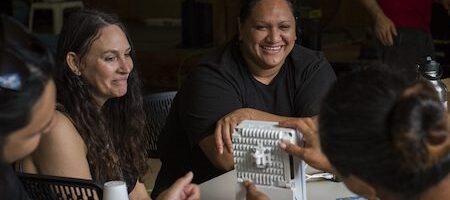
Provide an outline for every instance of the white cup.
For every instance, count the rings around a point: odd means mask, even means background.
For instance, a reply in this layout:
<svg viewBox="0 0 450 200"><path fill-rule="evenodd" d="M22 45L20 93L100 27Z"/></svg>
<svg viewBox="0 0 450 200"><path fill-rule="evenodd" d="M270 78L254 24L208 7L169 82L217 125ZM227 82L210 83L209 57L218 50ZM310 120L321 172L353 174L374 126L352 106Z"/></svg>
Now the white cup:
<svg viewBox="0 0 450 200"><path fill-rule="evenodd" d="M126 184L125 182L121 181L110 181L105 183L104 182L103 196L103 200L129 200L128 195Z"/></svg>

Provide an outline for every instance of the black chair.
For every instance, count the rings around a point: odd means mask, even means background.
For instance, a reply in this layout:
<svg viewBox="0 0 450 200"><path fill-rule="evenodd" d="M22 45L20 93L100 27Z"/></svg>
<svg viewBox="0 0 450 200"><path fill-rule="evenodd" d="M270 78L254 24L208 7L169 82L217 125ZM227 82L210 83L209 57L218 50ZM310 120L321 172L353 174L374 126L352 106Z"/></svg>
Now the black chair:
<svg viewBox="0 0 450 200"><path fill-rule="evenodd" d="M144 96L144 109L146 113L147 127L148 132L150 135L149 139L150 139L149 145L148 154L150 158L158 158L157 151L157 145L158 137L164 126L173 100L176 95L177 91L171 91L167 92L162 92L149 94Z"/></svg>
<svg viewBox="0 0 450 200"><path fill-rule="evenodd" d="M62 177L42 175L22 173L17 173L17 174L23 185L30 199L37 200L102 200L103 195L103 191L101 186L91 180L90 180Z"/></svg>

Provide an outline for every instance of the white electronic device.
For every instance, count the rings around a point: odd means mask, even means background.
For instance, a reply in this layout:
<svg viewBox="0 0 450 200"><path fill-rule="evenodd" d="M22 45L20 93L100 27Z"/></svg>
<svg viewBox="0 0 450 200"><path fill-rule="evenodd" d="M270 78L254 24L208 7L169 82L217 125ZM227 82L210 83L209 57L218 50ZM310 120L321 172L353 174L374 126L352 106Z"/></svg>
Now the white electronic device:
<svg viewBox="0 0 450 200"><path fill-rule="evenodd" d="M237 176L237 181L240 183L245 180L249 180L253 182L259 190L266 194L271 199L302 200L306 200L305 170L304 169L305 163L301 160L295 157L291 156L279 147L279 141L284 140L301 145L303 136L294 129L280 127L277 122L244 120L236 127L232 137L235 168ZM236 200L241 200L245 199L245 188L239 183L236 194Z"/></svg>

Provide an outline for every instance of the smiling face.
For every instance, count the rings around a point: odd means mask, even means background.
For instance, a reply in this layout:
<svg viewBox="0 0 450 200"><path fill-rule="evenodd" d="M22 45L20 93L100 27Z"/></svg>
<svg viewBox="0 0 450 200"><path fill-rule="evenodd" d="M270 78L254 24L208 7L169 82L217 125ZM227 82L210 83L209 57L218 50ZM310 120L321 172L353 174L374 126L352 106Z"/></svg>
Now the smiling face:
<svg viewBox="0 0 450 200"><path fill-rule="evenodd" d="M80 70L81 72L81 76L88 82L91 87L92 94L95 100L101 105L110 98L125 96L127 89L127 85L128 77L133 68L133 62L131 56L131 47L125 34L119 26L115 25L108 25L100 30L99 36L92 44L87 53L82 61Z"/></svg>
<svg viewBox="0 0 450 200"><path fill-rule="evenodd" d="M22 128L8 135L5 139L5 143L3 149L3 157L7 163L11 163L20 159L28 155L35 150L39 143L42 134L49 132L55 122L54 117L56 101L56 90L55 85L53 81L48 81L46 86L42 95L36 103L33 108L29 124Z"/></svg>
<svg viewBox="0 0 450 200"><path fill-rule="evenodd" d="M286 0L261 0L255 4L248 18L241 21L239 26L240 38L242 42L241 49L248 64L252 67L258 69L279 69L283 64L285 59L293 48L296 40L295 23L295 18Z"/></svg>

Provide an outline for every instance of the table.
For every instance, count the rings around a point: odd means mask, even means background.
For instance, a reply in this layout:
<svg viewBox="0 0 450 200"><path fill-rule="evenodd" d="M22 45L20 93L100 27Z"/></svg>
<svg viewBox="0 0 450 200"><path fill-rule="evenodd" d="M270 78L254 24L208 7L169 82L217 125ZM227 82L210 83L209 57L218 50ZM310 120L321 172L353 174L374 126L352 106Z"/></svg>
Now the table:
<svg viewBox="0 0 450 200"><path fill-rule="evenodd" d="M236 179L236 174L235 169L222 175L201 184L200 185L201 194L201 198L205 200L230 200L235 199L235 188L238 187ZM349 191L342 182L336 182L328 181L322 180L324 181L319 181L307 182L306 187L308 200L334 200L337 198L354 197L356 195Z"/></svg>

